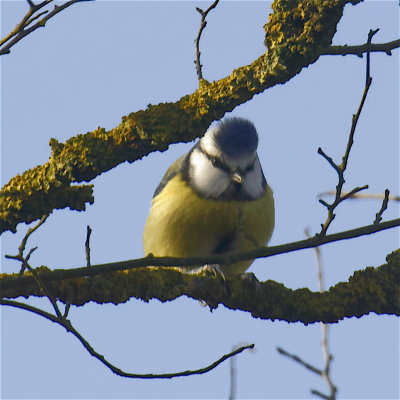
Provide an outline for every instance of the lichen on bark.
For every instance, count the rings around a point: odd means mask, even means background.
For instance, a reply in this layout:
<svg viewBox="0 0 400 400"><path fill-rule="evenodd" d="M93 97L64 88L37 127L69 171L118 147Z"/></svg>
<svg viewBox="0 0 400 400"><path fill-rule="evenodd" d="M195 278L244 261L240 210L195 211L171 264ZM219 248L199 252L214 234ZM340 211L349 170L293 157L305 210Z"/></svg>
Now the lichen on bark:
<svg viewBox="0 0 400 400"><path fill-rule="evenodd" d="M191 141L202 135L213 121L221 118L237 106L246 102L255 95L277 84L283 84L316 60L331 42L346 3L357 1L341 0L303 0L299 1L283 0L275 0L272 5L273 11L265 27L267 51L252 63L234 70L229 76L214 82L200 81L198 89L194 93L184 96L178 101L153 105L125 116L119 125L108 131L103 128L75 136L62 143L54 139L50 141L52 151L48 162L14 177L5 185L0 193L0 233L8 230L15 231L18 223L22 222L29 223L56 209L68 207L77 210L84 210L87 203L94 203L92 187L88 185L74 185L84 181L89 181L101 174L126 161L133 162L155 151L166 151L171 143Z"/></svg>
<svg viewBox="0 0 400 400"><path fill-rule="evenodd" d="M163 302L171 301L181 296L186 296L194 299L203 300L213 308L222 305L230 309L249 312L253 317L272 320L276 319L307 324L320 321L332 324L346 317L360 317L369 313L400 315L400 249L387 256L386 263L376 268L370 267L355 272L348 282L341 282L324 292L314 292L305 288L294 290L287 288L282 284L273 281L259 282L251 273L226 280L207 274L201 275L185 274L173 268L161 268L157 267L133 269L128 271L110 272L90 277L82 277L70 279L50 280L51 271L45 267L40 267L35 271L40 275L48 290L54 297L65 303L69 302L80 307L88 302L120 304L134 298L146 301L157 299ZM20 285L7 289L2 289L2 298L8 298L39 296L44 296L43 292L34 279L21 280L18 274L0 274L0 284L9 280L20 279Z"/></svg>

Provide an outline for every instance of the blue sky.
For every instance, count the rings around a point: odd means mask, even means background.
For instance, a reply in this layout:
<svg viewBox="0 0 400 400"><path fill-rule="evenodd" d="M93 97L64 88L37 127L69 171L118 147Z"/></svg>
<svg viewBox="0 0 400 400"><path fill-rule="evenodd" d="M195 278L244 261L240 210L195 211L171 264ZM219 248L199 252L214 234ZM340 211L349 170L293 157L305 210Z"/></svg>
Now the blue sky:
<svg viewBox="0 0 400 400"><path fill-rule="evenodd" d="M109 129L119 124L122 116L158 102L175 101L197 88L193 42L200 22L195 6L205 7L210 3L186 1L172 2L101 1L74 5L14 47L1 61L1 179L3 184L16 174L47 161L51 136L61 141L99 126ZM238 398L310 398L310 388L326 391L322 380L276 353L276 345L296 353L317 366L322 366L321 326L256 320L246 313L219 308L212 313L191 299L181 298L170 303L131 301L117 306L89 304L70 310L70 319L97 350L115 364L132 373L162 373L204 367L241 343L255 343L255 351L242 353L236 360L238 373L237 390ZM322 57L286 84L276 86L234 110L232 114L252 119L260 134L259 155L276 200L276 227L271 246L303 239L305 227L315 234L326 217L326 210L317 202L317 195L336 186L336 174L316 151L320 147L338 162L344 152L353 113L357 110L365 80L365 60L354 56ZM229 361L206 375L162 381L127 380L116 376L89 355L73 337L51 322L19 310L1 309L1 398L228 398L229 388ZM38 249L31 258L33 266L46 265L52 269L85 266L84 244L87 224L92 227L92 260L93 264L142 257L141 234L153 192L168 165L194 143L173 145L166 153L154 153L133 164L121 165L93 180L95 201L84 214L61 209L54 212L27 245ZM399 50L391 58L384 54L372 54L373 83L357 131L346 177L346 189L369 184L369 193L382 193L388 187L394 195L399 193ZM331 372L341 398L399 398L399 325L396 317L371 315L358 319L347 319L331 327L331 346L335 357ZM268 2L222 1L209 16L201 44L204 77L211 81L226 76L235 68L249 63L264 52L262 27L270 10ZM348 279L355 270L383 264L386 255L398 247L398 229L322 247L327 287ZM369 1L356 6L347 6L333 43L363 44L370 29L381 28L373 41L384 42L399 38L399 8L396 1ZM312 249L256 261L250 269L260 280L273 279L293 288L317 289L315 259ZM335 232L371 223L380 207L379 200L349 201L341 205L330 231ZM24 1L1 1L2 36L15 26L28 7ZM20 224L17 234L2 235L2 254L15 254L27 227ZM1 258L2 272L16 272L19 265ZM384 219L398 218L398 204L390 203ZM51 310L45 299L29 299L29 303Z"/></svg>

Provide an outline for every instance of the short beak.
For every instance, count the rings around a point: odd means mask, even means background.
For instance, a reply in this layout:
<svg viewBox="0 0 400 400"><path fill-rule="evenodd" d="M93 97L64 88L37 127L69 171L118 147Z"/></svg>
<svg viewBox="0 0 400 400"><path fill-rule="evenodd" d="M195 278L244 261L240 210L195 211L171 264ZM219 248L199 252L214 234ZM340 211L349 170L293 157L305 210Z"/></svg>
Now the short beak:
<svg viewBox="0 0 400 400"><path fill-rule="evenodd" d="M232 178L231 178L233 182L238 184L242 184L244 180L243 173L237 171L232 174Z"/></svg>

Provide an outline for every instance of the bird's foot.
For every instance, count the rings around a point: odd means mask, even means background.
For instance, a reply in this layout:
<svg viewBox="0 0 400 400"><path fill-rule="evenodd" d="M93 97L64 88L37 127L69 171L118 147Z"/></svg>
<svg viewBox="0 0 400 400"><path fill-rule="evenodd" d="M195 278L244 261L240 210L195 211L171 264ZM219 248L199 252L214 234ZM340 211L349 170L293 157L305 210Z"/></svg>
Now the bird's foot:
<svg viewBox="0 0 400 400"><path fill-rule="evenodd" d="M198 275L203 274L207 276L209 274L213 276L214 277L221 277L225 282L226 280L225 275L218 264L208 264L201 266L188 269L182 269L182 271L188 274L194 274Z"/></svg>

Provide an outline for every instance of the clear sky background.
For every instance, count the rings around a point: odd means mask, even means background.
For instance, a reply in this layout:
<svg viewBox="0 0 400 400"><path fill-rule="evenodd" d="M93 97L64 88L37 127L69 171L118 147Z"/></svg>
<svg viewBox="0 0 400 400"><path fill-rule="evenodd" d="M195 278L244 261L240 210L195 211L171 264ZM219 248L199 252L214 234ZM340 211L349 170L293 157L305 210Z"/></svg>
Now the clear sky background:
<svg viewBox="0 0 400 400"><path fill-rule="evenodd" d="M206 8L210 2L101 1L73 5L14 47L1 61L1 173L2 185L15 175L48 160L50 137L60 141L98 127L113 128L129 113L160 102L175 101L197 89L193 41L198 31L199 16L194 7ZM241 343L255 343L255 350L237 356L237 398L310 398L310 388L326 391L323 380L275 352L278 345L322 368L321 325L258 320L243 312L219 308L212 313L196 301L184 297L164 304L154 300L147 303L133 299L119 306L90 304L71 308L69 317L78 330L103 355L125 371L139 373L166 373L206 366ZM365 60L354 56L324 56L285 85L276 86L234 110L233 115L247 117L255 123L260 135L259 155L267 178L274 191L276 203L276 228L270 244L275 245L303 239L305 227L316 234L327 213L317 200L317 195L336 186L336 172L316 153L319 145L338 162L344 153L352 116L357 110L365 80ZM229 397L229 361L206 375L166 380L132 380L118 377L92 358L72 335L46 320L19 310L3 307L1 314L1 398L120 398L218 399ZM57 209L28 243L28 248L39 246L31 259L32 266L45 265L53 269L85 266L84 244L87 224L92 227L92 264L142 257L141 234L154 190L169 164L194 144L173 145L166 153L155 153L133 164L125 163L93 180L95 202L85 213ZM345 320L331 326L331 347L335 357L331 376L339 389L339 398L388 399L399 398L399 323L396 317L371 315ZM394 194L399 194L399 50L391 58L384 54L372 54L373 83L358 127L346 177L346 189L369 184L369 193L383 193L387 187ZM271 3L222 1L209 16L201 44L204 77L211 81L227 76L234 68L248 64L264 52L264 27ZM398 247L398 229L322 247L327 287L348 279L355 270L384 264L386 255ZM370 29L380 28L374 42L390 41L399 37L399 10L398 1L369 1L356 6L347 5L333 42L337 44L364 44ZM273 279L292 289L306 287L317 291L315 257L312 249L256 261L250 269L260 280ZM340 206L330 233L370 224L382 203L376 200L348 201ZM1 1L2 36L13 28L27 10L25 1ZM2 237L2 254L15 254L27 227L21 224L17 234L5 233ZM18 272L19 264L1 258L2 272ZM390 203L383 219L398 218L398 204ZM47 299L29 299L28 303L50 310Z"/></svg>

